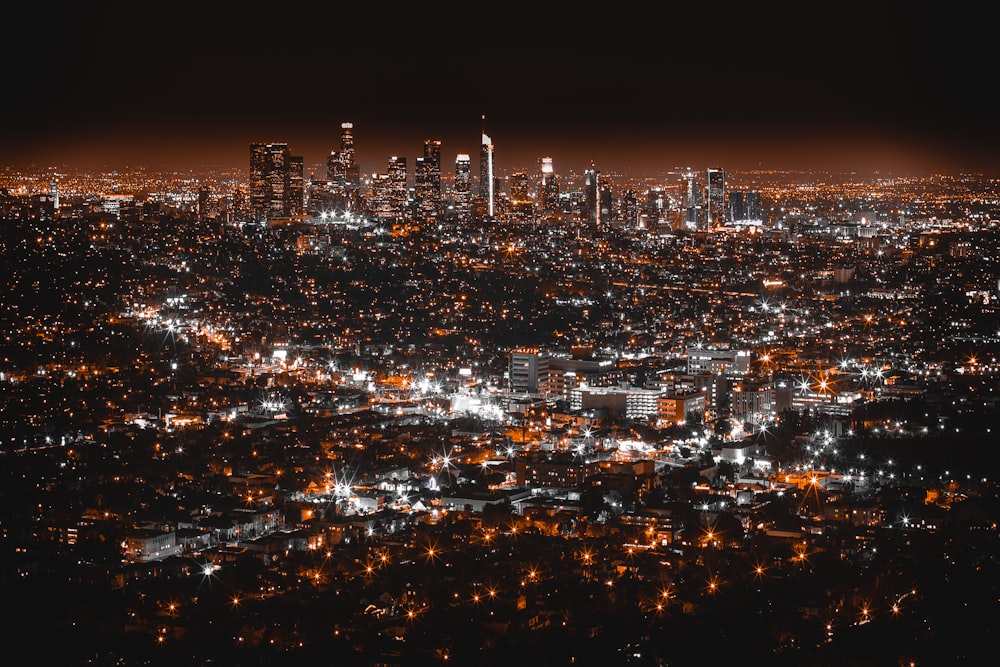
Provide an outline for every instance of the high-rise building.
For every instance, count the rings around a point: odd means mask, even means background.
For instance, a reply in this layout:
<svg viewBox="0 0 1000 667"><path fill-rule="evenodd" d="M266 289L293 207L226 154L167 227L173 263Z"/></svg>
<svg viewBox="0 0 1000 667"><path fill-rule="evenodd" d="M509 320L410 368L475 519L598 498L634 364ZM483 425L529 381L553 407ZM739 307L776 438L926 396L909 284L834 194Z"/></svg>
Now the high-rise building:
<svg viewBox="0 0 1000 667"><path fill-rule="evenodd" d="M417 200L421 217L425 220L433 220L439 216L442 202L441 181L441 150L442 142L438 140L425 140L424 145L424 152L422 157L416 158L414 176L414 190Z"/></svg>
<svg viewBox="0 0 1000 667"><path fill-rule="evenodd" d="M268 143L255 142L250 144L250 202L251 214L255 222L266 222L279 218L298 216L304 214L304 194L303 161L302 156L292 156L287 143L278 142Z"/></svg>
<svg viewBox="0 0 1000 667"><path fill-rule="evenodd" d="M510 384L510 391L519 393L538 394L549 394L547 383L549 372L549 353L530 348L512 350L509 359L508 375Z"/></svg>
<svg viewBox="0 0 1000 667"><path fill-rule="evenodd" d="M700 190L697 188L695 180L695 173L689 169L685 175L687 183L687 191L685 199L685 216L684 220L685 228L691 231L699 230L700 226L700 222L702 203Z"/></svg>
<svg viewBox="0 0 1000 667"><path fill-rule="evenodd" d="M407 162L405 157L394 156L389 158L386 174L373 174L370 183L370 194L368 204L368 208L373 216L385 221L400 221L408 215Z"/></svg>
<svg viewBox="0 0 1000 667"><path fill-rule="evenodd" d="M407 199L407 181L408 177L407 160L405 157L395 156L389 157L387 172L391 185L391 196L393 200L394 207L397 211L401 211Z"/></svg>
<svg viewBox="0 0 1000 667"><path fill-rule="evenodd" d="M531 218L534 210L534 202L530 192L529 180L526 172L514 172L510 178L510 212L513 217L523 220Z"/></svg>
<svg viewBox="0 0 1000 667"><path fill-rule="evenodd" d="M495 214L494 147L490 136L483 131L481 141L479 187L479 197L483 207L483 215L493 219Z"/></svg>
<svg viewBox="0 0 1000 667"><path fill-rule="evenodd" d="M709 168L707 171L707 204L706 221L709 228L725 224L725 177L724 170L720 168Z"/></svg>
<svg viewBox="0 0 1000 667"><path fill-rule="evenodd" d="M609 181L605 180L600 185L598 193L598 221L603 224L610 223L613 217L613 213L612 209L613 203L613 195L611 185Z"/></svg>
<svg viewBox="0 0 1000 667"><path fill-rule="evenodd" d="M758 226L763 225L760 193L756 191L732 191L729 196L729 207L728 224L739 226Z"/></svg>
<svg viewBox="0 0 1000 667"><path fill-rule="evenodd" d="M559 192L558 184L556 175L554 171L553 159L547 156L539 158L540 166L540 178L538 188L538 207L543 212L548 212L556 209Z"/></svg>
<svg viewBox="0 0 1000 667"><path fill-rule="evenodd" d="M643 213L653 220L658 222L661 218L665 217L670 203L668 196L664 189L660 187L652 187L647 191L645 202L643 208Z"/></svg>
<svg viewBox="0 0 1000 667"><path fill-rule="evenodd" d="M357 184L360 179L359 169L355 158L353 134L353 123L345 122L340 125L342 130L340 148L331 152L327 161L328 179L332 184L344 187Z"/></svg>
<svg viewBox="0 0 1000 667"><path fill-rule="evenodd" d="M470 155L461 153L456 156L453 199L454 198L457 220L461 223L470 222L472 213L472 186L471 163Z"/></svg>
<svg viewBox="0 0 1000 667"><path fill-rule="evenodd" d="M197 218L202 221L207 220L210 213L211 191L207 185L203 184L199 186L197 194Z"/></svg>
<svg viewBox="0 0 1000 667"><path fill-rule="evenodd" d="M621 216L623 221L631 227L636 226L640 224L640 210L638 198L633 189L626 189L622 195L621 202Z"/></svg>
<svg viewBox="0 0 1000 667"><path fill-rule="evenodd" d="M756 191L748 191L746 195L746 208L747 218L757 224L763 224L763 215L760 192Z"/></svg>
<svg viewBox="0 0 1000 667"><path fill-rule="evenodd" d="M595 166L591 162L591 167L585 171L584 178L584 204L583 219L588 222L601 223L600 190L600 172L596 170Z"/></svg>
<svg viewBox="0 0 1000 667"><path fill-rule="evenodd" d="M339 150L330 151L327 161L327 182L321 199L336 208L355 209L360 208L360 169L355 156L353 133L353 123L344 121L341 125L342 132Z"/></svg>

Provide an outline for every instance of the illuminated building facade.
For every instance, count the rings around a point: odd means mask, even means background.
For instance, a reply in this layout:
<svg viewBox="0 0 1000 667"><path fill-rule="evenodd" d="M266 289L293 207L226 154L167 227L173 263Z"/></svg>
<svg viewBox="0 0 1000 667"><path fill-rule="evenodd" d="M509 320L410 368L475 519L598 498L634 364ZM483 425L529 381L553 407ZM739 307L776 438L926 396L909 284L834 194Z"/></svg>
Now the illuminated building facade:
<svg viewBox="0 0 1000 667"><path fill-rule="evenodd" d="M707 408L706 396L702 391L664 395L657 397L658 415L661 423L678 424L687 422L688 414L703 415Z"/></svg>
<svg viewBox="0 0 1000 667"><path fill-rule="evenodd" d="M509 378L511 392L533 394L549 394L547 382L549 371L549 354L533 349L514 350L510 355Z"/></svg>
<svg viewBox="0 0 1000 667"><path fill-rule="evenodd" d="M751 354L748 350L726 349L706 349L688 348L687 353L687 372L690 374L705 373L720 374L732 376L742 376L748 374L750 367Z"/></svg>
<svg viewBox="0 0 1000 667"><path fill-rule="evenodd" d="M360 185L360 168L356 161L353 134L353 123L345 122L341 124L342 133L339 151L331 151L327 163L328 179L334 186L338 186L345 191L357 190Z"/></svg>
<svg viewBox="0 0 1000 667"><path fill-rule="evenodd" d="M440 214L442 202L441 177L441 150L442 142L438 140L425 140L423 155L415 159L414 182L414 190L420 217L424 220L435 220Z"/></svg>
<svg viewBox="0 0 1000 667"><path fill-rule="evenodd" d="M527 172L516 172L511 175L510 182L510 212L512 217L516 219L523 220L531 218L534 210L534 202L531 196Z"/></svg>
<svg viewBox="0 0 1000 667"><path fill-rule="evenodd" d="M479 194L483 209L482 214L492 219L495 215L495 189L494 156L494 147L491 137L483 132L481 141L480 160Z"/></svg>
<svg viewBox="0 0 1000 667"><path fill-rule="evenodd" d="M455 167L454 190L453 195L457 220L461 223L470 222L472 214L472 190L471 159L468 154L458 154L456 158Z"/></svg>
<svg viewBox="0 0 1000 667"><path fill-rule="evenodd" d="M734 191L729 194L729 209L728 224L740 226L759 226L763 224L763 217L760 193L755 191Z"/></svg>
<svg viewBox="0 0 1000 667"><path fill-rule="evenodd" d="M584 209L582 217L584 221L596 223L601 223L600 210L600 173L592 163L590 168L584 172Z"/></svg>
<svg viewBox="0 0 1000 667"><path fill-rule="evenodd" d="M708 227L711 228L725 223L725 174L723 169L719 168L708 168L707 173L707 204L706 219Z"/></svg>
<svg viewBox="0 0 1000 667"><path fill-rule="evenodd" d="M702 208L702 199L700 190L696 184L694 172L689 170L685 175L687 186L687 190L685 200L685 213L684 224L686 229L690 231L696 231L700 229L700 224Z"/></svg>
<svg viewBox="0 0 1000 667"><path fill-rule="evenodd" d="M251 214L255 222L263 223L277 219L298 216L304 214L304 195L303 160L301 156L292 156L287 143L255 143L250 144L250 200Z"/></svg>
<svg viewBox="0 0 1000 667"><path fill-rule="evenodd" d="M391 156L388 162L387 172L382 175L374 175L371 182L370 206L374 216L383 220L400 220L404 217L407 201L407 162L405 157Z"/></svg>
<svg viewBox="0 0 1000 667"><path fill-rule="evenodd" d="M730 403L733 417L742 422L756 425L773 418L774 414L774 385L772 381L759 381L755 382L741 382L734 385L732 389Z"/></svg>
<svg viewBox="0 0 1000 667"><path fill-rule="evenodd" d="M553 158L547 156L539 158L540 168L540 176L537 193L538 205L539 210L544 213L556 210L559 193L558 182L554 169Z"/></svg>

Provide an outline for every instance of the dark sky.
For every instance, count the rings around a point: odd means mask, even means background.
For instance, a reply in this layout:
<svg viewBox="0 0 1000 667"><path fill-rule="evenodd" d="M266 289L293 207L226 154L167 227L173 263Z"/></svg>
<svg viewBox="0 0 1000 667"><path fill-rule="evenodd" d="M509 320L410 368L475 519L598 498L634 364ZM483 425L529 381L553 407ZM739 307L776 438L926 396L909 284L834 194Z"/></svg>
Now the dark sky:
<svg viewBox="0 0 1000 667"><path fill-rule="evenodd" d="M540 155L553 156L557 172L583 169L592 161L601 171L633 170L652 173L678 167L871 169L894 172L935 169L995 172L1000 168L996 105L991 99L998 80L988 21L976 12L943 4L931 11L915 3L701 3L409 3L402 9L391 3L235 3L203 2L77 3L41 10L7 26L4 59L2 165L86 164L96 166L247 166L250 141L285 141L312 166L339 145L341 121L353 122L358 157L365 172L385 171L389 156L419 156L425 138L442 139L445 168L463 151L476 161L483 114L500 169L534 168Z"/></svg>

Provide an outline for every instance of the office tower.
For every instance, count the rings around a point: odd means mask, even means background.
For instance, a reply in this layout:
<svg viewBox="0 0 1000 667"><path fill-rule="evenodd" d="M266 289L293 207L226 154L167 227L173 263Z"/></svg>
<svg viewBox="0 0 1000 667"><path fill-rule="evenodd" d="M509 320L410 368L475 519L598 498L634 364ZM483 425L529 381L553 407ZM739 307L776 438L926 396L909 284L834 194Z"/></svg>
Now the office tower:
<svg viewBox="0 0 1000 667"><path fill-rule="evenodd" d="M516 218L523 220L531 218L534 210L534 202L531 196L529 183L528 174L524 172L516 172L511 175L510 184L510 197L511 215Z"/></svg>
<svg viewBox="0 0 1000 667"><path fill-rule="evenodd" d="M368 203L369 210L374 217L386 221L398 221L406 217L408 199L407 178L407 165L405 157L394 156L389 158L386 174L373 174L370 181L370 193Z"/></svg>
<svg viewBox="0 0 1000 667"><path fill-rule="evenodd" d="M302 156L289 156L288 183L288 190L286 211L288 210L287 216L297 216L305 214L305 193L304 162Z"/></svg>
<svg viewBox="0 0 1000 667"><path fill-rule="evenodd" d="M591 167L585 171L584 180L584 209L582 217L586 222L601 223L600 212L600 172L596 170L595 166L591 162Z"/></svg>
<svg viewBox="0 0 1000 667"><path fill-rule="evenodd" d="M606 224L612 220L612 210L613 200L611 184L607 179L600 184L598 192L598 222Z"/></svg>
<svg viewBox="0 0 1000 667"><path fill-rule="evenodd" d="M53 205L54 210L58 210L60 205L59 202L59 190L57 182L53 179L50 183L50 195Z"/></svg>
<svg viewBox="0 0 1000 667"><path fill-rule="evenodd" d="M557 178L554 172L553 158L545 156L540 158L540 178L538 188L538 206L544 213L556 209L558 197L559 192Z"/></svg>
<svg viewBox="0 0 1000 667"><path fill-rule="evenodd" d="M700 192L696 185L695 178L695 173L689 169L684 176L687 181L687 191L685 199L685 211L684 227L690 231L695 231L699 229L699 224L701 209L701 199Z"/></svg>
<svg viewBox="0 0 1000 667"><path fill-rule="evenodd" d="M533 348L524 348L512 351L509 358L508 376L510 384L510 391L519 393L538 394L548 395L548 383L550 354Z"/></svg>
<svg viewBox="0 0 1000 667"><path fill-rule="evenodd" d="M479 187L479 197L483 207L483 215L493 219L495 212L494 154L494 146L489 135L483 131L481 141Z"/></svg>
<svg viewBox="0 0 1000 667"><path fill-rule="evenodd" d="M707 202L706 223L709 228L723 225L725 221L725 175L723 169L719 168L709 168L707 171Z"/></svg>
<svg viewBox="0 0 1000 667"><path fill-rule="evenodd" d="M468 154L458 154L455 163L454 194L455 207L458 221L463 223L471 221L472 205L472 190L471 159Z"/></svg>
<svg viewBox="0 0 1000 667"><path fill-rule="evenodd" d="M386 176L387 178L385 196L390 218L402 219L407 199L407 161L405 157L394 156L389 158Z"/></svg>
<svg viewBox="0 0 1000 667"><path fill-rule="evenodd" d="M763 216L760 191L748 191L746 195L746 209L747 219L758 225L763 224Z"/></svg>
<svg viewBox="0 0 1000 667"><path fill-rule="evenodd" d="M210 209L211 193L210 188L206 185L202 184L198 189L197 196L197 215L198 219L204 221L209 217Z"/></svg>
<svg viewBox="0 0 1000 667"><path fill-rule="evenodd" d="M250 205L252 218L256 222L264 223L275 219L301 215L304 211L304 196L303 163L302 157L292 155L286 143L279 142L267 143L254 142L250 144Z"/></svg>
<svg viewBox="0 0 1000 667"><path fill-rule="evenodd" d="M360 169L355 156L353 133L353 123L344 121L341 125L342 132L339 150L330 151L327 161L327 186L331 200L334 206L344 208L359 208L360 178Z"/></svg>
<svg viewBox="0 0 1000 667"><path fill-rule="evenodd" d="M442 142L438 140L425 140L424 145L424 152L422 157L415 158L414 191L417 198L420 216L426 220L436 219L440 213L441 205L441 148Z"/></svg>
<svg viewBox="0 0 1000 667"><path fill-rule="evenodd" d="M621 216L623 221L628 225L640 225L640 211L638 198L633 189L627 189L622 193L621 206Z"/></svg>
<svg viewBox="0 0 1000 667"><path fill-rule="evenodd" d="M331 151L327 163L329 181L334 184L346 188L359 186L360 170L355 157L353 134L353 123L345 122L341 124L342 131L340 147L339 151Z"/></svg>
<svg viewBox="0 0 1000 667"><path fill-rule="evenodd" d="M369 212L372 217L382 221L390 221L395 219L391 189L392 185L391 180L388 174L380 174L376 173L371 175L369 183L369 192L367 206Z"/></svg>
<svg viewBox="0 0 1000 667"><path fill-rule="evenodd" d="M643 209L643 213L652 219L657 221L664 217L669 204L667 195L663 188L659 187L652 187L647 192L645 203Z"/></svg>
<svg viewBox="0 0 1000 667"><path fill-rule="evenodd" d="M732 191L729 196L729 208L728 219L731 224L737 224L745 220L746 213L744 195L744 191Z"/></svg>
<svg viewBox="0 0 1000 667"><path fill-rule="evenodd" d="M729 224L744 226L749 225L759 226L763 224L760 193L755 191L735 191L729 194Z"/></svg>

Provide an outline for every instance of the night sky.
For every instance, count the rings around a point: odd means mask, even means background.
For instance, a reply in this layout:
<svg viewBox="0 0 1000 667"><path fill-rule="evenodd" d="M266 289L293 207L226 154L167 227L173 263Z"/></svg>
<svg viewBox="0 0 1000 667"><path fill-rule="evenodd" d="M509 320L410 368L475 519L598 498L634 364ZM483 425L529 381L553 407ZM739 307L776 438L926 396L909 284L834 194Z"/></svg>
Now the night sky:
<svg viewBox="0 0 1000 667"><path fill-rule="evenodd" d="M41 9L7 25L3 49L5 86L0 165L88 165L96 167L247 167L250 141L287 141L310 169L339 145L341 121L353 121L358 159L364 172L384 172L389 156L417 157L426 138L442 139L445 169L461 151L477 158L481 129L492 136L500 169L535 168L539 156L553 156L557 172L584 169L592 162L603 171L631 170L649 174L680 166L750 168L1000 171L1000 141L991 89L997 84L987 22L973 12L930 11L912 4L844 2L822 6L788 2L727 4L539 3L410 3L403 9L383 3L183 3L75 3Z"/></svg>

